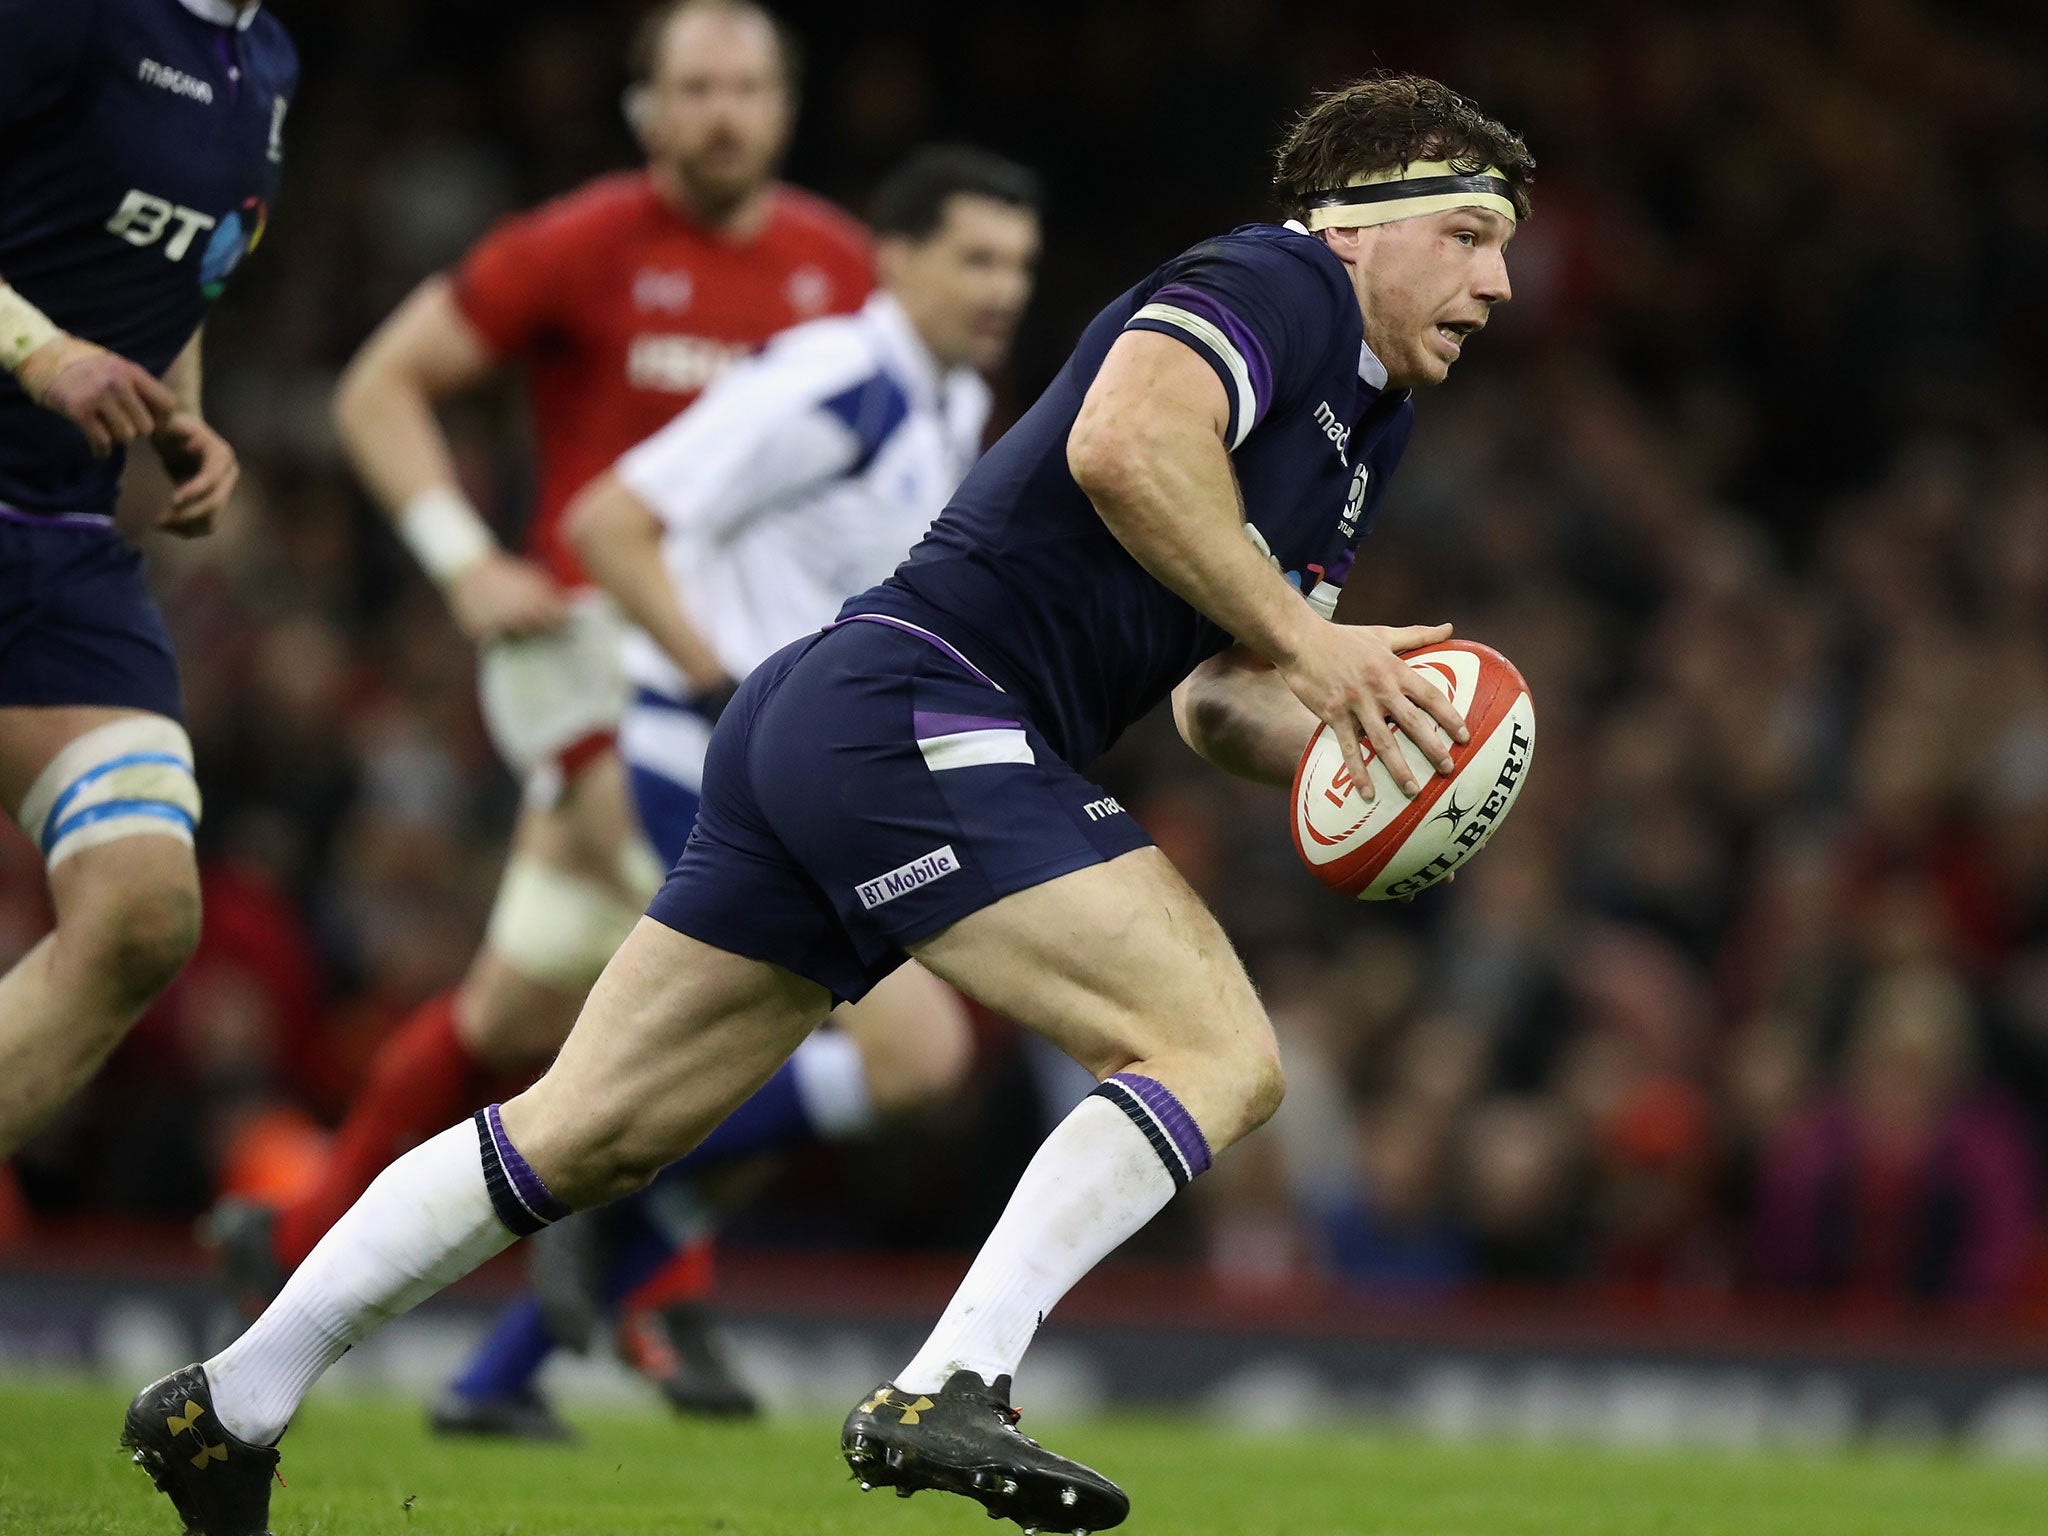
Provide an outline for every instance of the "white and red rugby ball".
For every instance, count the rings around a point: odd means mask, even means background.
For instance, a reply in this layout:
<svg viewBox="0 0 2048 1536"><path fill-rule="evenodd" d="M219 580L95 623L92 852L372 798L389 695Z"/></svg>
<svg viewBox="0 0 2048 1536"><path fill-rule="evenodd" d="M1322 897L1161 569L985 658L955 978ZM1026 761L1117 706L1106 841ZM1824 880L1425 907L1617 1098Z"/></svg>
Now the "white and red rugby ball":
<svg viewBox="0 0 2048 1536"><path fill-rule="evenodd" d="M1535 736L1533 705L1525 680L1508 660L1483 644L1454 640L1405 654L1403 660L1442 690L1466 722L1470 740L1452 750L1453 775L1440 776L1423 751L1398 732L1395 736L1422 790L1410 801L1368 744L1362 744L1374 793L1370 802L1359 797L1330 726L1320 725L1304 751L1293 782L1293 838L1298 855L1320 881L1335 891L1366 901L1406 897L1437 883L1480 849L1505 818L1528 776Z"/></svg>

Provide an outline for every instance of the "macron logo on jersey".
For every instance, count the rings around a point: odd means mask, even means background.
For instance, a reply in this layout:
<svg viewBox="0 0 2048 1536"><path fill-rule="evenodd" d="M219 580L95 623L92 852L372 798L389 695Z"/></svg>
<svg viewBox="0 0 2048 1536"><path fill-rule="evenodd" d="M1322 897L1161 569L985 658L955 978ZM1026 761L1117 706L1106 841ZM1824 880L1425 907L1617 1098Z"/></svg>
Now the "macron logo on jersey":
<svg viewBox="0 0 2048 1536"><path fill-rule="evenodd" d="M856 887L856 893L864 909L870 910L959 870L961 866L953 848L949 843Z"/></svg>
<svg viewBox="0 0 2048 1536"><path fill-rule="evenodd" d="M214 99L213 89L208 82L145 57L138 64L138 78L143 82L205 105L211 105Z"/></svg>
<svg viewBox="0 0 2048 1536"><path fill-rule="evenodd" d="M1315 422L1326 437L1336 446L1341 463L1348 462L1345 457L1352 428L1343 424L1326 400L1318 403L1314 413Z"/></svg>

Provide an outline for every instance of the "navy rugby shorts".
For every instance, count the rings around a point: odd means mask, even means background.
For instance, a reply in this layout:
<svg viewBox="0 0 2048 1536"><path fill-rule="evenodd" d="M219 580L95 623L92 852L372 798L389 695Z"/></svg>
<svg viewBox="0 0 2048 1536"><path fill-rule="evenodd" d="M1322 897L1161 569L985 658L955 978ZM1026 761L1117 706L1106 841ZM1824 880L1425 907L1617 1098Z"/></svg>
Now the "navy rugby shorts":
<svg viewBox="0 0 2048 1536"><path fill-rule="evenodd" d="M143 556L106 519L91 516L33 517L0 506L0 707L83 705L126 707L182 719L180 685L170 637L143 578Z"/></svg>
<svg viewBox="0 0 2048 1536"><path fill-rule="evenodd" d="M856 1000L903 962L907 946L1006 896L1151 844L1148 836L1116 801L1057 756L1017 700L937 637L876 619L846 621L785 647L749 675L712 735L696 828L647 915L703 942L813 978L840 1000Z"/></svg>

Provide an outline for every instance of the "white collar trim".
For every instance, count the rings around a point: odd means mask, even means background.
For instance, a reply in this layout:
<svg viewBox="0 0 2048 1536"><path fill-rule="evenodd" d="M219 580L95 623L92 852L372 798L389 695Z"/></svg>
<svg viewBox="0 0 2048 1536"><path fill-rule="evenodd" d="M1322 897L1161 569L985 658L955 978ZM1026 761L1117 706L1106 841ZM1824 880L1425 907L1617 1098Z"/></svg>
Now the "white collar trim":
<svg viewBox="0 0 2048 1536"><path fill-rule="evenodd" d="M203 20L222 27L231 27L239 31L245 31L254 23L261 5L251 5L244 9L227 0L179 0L180 4L189 12Z"/></svg>

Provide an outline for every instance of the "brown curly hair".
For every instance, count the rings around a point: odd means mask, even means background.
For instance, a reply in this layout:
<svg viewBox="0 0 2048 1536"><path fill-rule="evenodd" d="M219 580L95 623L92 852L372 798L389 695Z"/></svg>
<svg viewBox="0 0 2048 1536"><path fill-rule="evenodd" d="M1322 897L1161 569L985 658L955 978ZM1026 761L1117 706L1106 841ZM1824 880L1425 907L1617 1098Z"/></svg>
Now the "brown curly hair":
<svg viewBox="0 0 2048 1536"><path fill-rule="evenodd" d="M1521 136L1483 114L1474 103L1437 81L1425 77L1381 72L1317 95L1293 123L1274 154L1274 186L1288 218L1305 218L1311 197L1342 187L1361 175L1425 161L1448 160L1460 173L1471 174L1493 165L1507 181L1519 219L1529 218L1535 163Z"/></svg>

